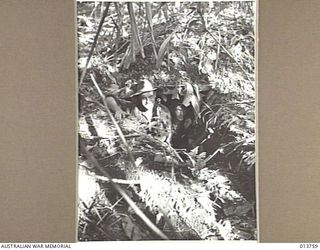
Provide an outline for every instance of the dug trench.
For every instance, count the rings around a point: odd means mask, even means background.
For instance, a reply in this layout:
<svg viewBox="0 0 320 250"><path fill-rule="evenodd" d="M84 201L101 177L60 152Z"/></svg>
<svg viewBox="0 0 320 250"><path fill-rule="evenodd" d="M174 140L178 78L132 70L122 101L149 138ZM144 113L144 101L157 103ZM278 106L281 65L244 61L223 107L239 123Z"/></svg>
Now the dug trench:
<svg viewBox="0 0 320 250"><path fill-rule="evenodd" d="M199 206L198 201L185 202L185 196L192 194L196 196L203 192L207 194L206 204L212 203L212 212L210 216L216 221L235 221L235 239L243 237L254 239L255 217L255 193L254 166L249 169L242 159L243 150L254 151L254 145L234 145L236 134L229 130L230 124L215 127L208 124L208 116L196 114L192 105L187 107L167 93L171 90L158 89L152 108L153 116L157 115L156 105L161 104L164 112L156 119L161 124L170 122L170 130L163 133L163 125L159 130L150 128L146 123L140 124L131 113L118 122L131 148L134 158L141 161L137 169L131 168L127 153L107 116L100 114L100 108L91 102L84 101L83 106L91 106L90 116L85 116L84 121L88 128L86 132L82 131L82 138L101 164L115 180L128 180L128 184L123 184L133 200L139 205L152 221L172 238L184 239L221 238L227 237L219 235L219 227L208 226L204 228L190 224L179 210L188 209L195 209ZM104 174L91 167L90 170L98 180L100 197L94 199L91 204L85 204L84 217L91 217L90 221L98 221L100 226L104 226L103 232L109 232L109 236L95 233L96 227L85 227L84 233L80 235L80 240L110 240L114 239L123 240L129 239L127 233L122 231L121 238L116 230L123 230L123 217L118 214L129 214L125 221L138 232L132 239L158 239L135 214L106 180L99 178ZM97 216L97 206L103 207L107 204L113 204L107 214L116 220L100 222L103 216ZM142 184L138 181L157 183L162 190L157 194L147 188L149 184ZM176 191L168 190L163 187L176 185ZM86 162L85 154L80 152L82 162ZM206 236L199 233L204 230L208 230ZM170 201L175 192L179 194ZM177 212L175 216L169 215L173 211ZM177 236L176 231L185 231ZM163 202L156 202L157 199L163 199ZM179 99L183 100L185 96L181 95ZM165 139L171 137L170 143ZM111 106L112 111L118 109ZM236 223L242 225L237 228ZM116 227L117 221L121 223ZM143 109L143 113L149 110ZM131 185L131 181L136 184Z"/></svg>

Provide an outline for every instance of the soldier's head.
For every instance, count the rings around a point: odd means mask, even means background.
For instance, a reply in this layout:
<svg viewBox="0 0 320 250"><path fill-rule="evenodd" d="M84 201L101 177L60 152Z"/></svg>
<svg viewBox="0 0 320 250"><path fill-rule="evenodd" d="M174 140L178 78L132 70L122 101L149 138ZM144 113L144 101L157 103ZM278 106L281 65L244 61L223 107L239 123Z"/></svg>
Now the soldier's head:
<svg viewBox="0 0 320 250"><path fill-rule="evenodd" d="M144 112L147 111L150 103L154 103L155 99L155 89L150 81L146 79L143 79L133 86L134 93L132 96L133 100L140 111Z"/></svg>

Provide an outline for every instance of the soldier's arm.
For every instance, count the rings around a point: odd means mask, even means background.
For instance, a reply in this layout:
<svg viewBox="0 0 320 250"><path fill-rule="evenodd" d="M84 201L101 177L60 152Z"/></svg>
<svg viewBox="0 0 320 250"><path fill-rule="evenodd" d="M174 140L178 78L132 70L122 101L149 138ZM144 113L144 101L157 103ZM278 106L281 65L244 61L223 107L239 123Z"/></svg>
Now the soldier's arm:
<svg viewBox="0 0 320 250"><path fill-rule="evenodd" d="M121 119L119 118L123 118L125 115L125 113L121 108L116 100L114 96L107 96L106 98L106 102L110 110L115 113L115 117Z"/></svg>

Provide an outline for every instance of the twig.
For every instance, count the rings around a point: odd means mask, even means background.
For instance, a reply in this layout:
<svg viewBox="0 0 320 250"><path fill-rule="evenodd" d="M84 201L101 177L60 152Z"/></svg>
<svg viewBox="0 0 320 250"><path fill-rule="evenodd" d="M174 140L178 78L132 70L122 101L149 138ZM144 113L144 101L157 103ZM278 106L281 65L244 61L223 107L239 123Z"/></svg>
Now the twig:
<svg viewBox="0 0 320 250"><path fill-rule="evenodd" d="M104 219L110 215L110 211L108 211L101 217L103 218L100 218L96 225L97 226L99 226L104 220ZM122 198L123 197L119 198L122 199ZM110 209L111 211L113 210L111 209Z"/></svg>
<svg viewBox="0 0 320 250"><path fill-rule="evenodd" d="M181 157L176 150L177 149L174 149L171 145L167 144L169 145L166 145L170 151L174 153L174 155L178 158L180 162L184 163L184 161Z"/></svg>
<svg viewBox="0 0 320 250"><path fill-rule="evenodd" d="M102 139L113 140L117 138L119 138L119 136L115 136L117 135L113 136L106 137L96 136L89 137L92 139L100 139L100 140ZM125 138L136 138L141 136L138 134L127 134L129 135L124 135Z"/></svg>
<svg viewBox="0 0 320 250"><path fill-rule="evenodd" d="M113 182L119 184L136 185L140 184L140 181L133 180L117 179L113 179L115 178L111 179L112 181ZM92 176L95 178L103 181L110 182L111 182L109 178L104 176L94 175Z"/></svg>
<svg viewBox="0 0 320 250"><path fill-rule="evenodd" d="M225 103L215 104L210 107L219 106L227 106L231 105L244 104L251 104L255 102L253 99L252 101L248 101L236 102Z"/></svg>
<svg viewBox="0 0 320 250"><path fill-rule="evenodd" d="M83 236L86 232L86 228L87 230L88 223L86 222L83 228L82 232Z"/></svg>
<svg viewBox="0 0 320 250"><path fill-rule="evenodd" d="M94 221L89 218L85 215L82 215L83 219L87 222L86 223L90 222L88 223L94 224Z"/></svg>
<svg viewBox="0 0 320 250"><path fill-rule="evenodd" d="M100 221L102 218L99 212L95 206L94 209L94 210L97 215Z"/></svg>
<svg viewBox="0 0 320 250"><path fill-rule="evenodd" d="M217 153L222 152L222 148L218 148L214 153L207 157L204 161L205 164L207 164L207 162L213 158Z"/></svg>
<svg viewBox="0 0 320 250"><path fill-rule="evenodd" d="M85 208L85 209L89 209L87 205L84 201L81 200L83 199L79 199L79 200Z"/></svg>
<svg viewBox="0 0 320 250"><path fill-rule="evenodd" d="M109 225L108 225L110 228L114 225L121 221L123 219L121 217L119 218Z"/></svg>
<svg viewBox="0 0 320 250"><path fill-rule="evenodd" d="M107 211L101 219L100 219L96 225L98 226L100 224L104 221L104 219L110 215L110 211L108 211L108 213ZM122 200L123 200L123 197L122 197L116 201L110 208L111 212L117 204ZM119 220L119 219L115 221L117 222L114 222L108 226L110 227L115 224L119 221ZM120 219L121 221L121 218Z"/></svg>
<svg viewBox="0 0 320 250"><path fill-rule="evenodd" d="M123 197L122 197L116 201L111 207L111 209L113 209L117 206L115 205L118 205L121 200L123 200Z"/></svg>
<svg viewBox="0 0 320 250"><path fill-rule="evenodd" d="M95 1L95 5L94 8L91 13L90 16L91 17L92 17L94 13L97 8L98 5L97 5Z"/></svg>
<svg viewBox="0 0 320 250"><path fill-rule="evenodd" d="M96 201L96 198L94 198L90 206L88 207L87 205L89 204L86 204L81 198L80 201L89 212L90 212L94 205Z"/></svg>
<svg viewBox="0 0 320 250"><path fill-rule="evenodd" d="M104 220L104 219L110 215L110 211L107 212L103 215L101 219L100 218L96 225L97 226L99 226Z"/></svg>
<svg viewBox="0 0 320 250"><path fill-rule="evenodd" d="M112 177L110 175L98 162L93 155L89 152L84 144L84 140L80 140L80 146L82 151L86 154L88 158L95 167L105 176L110 179L110 183L113 187L125 200L128 204L133 210L144 222L153 232L161 238L167 240L169 239L164 233L159 230L141 210L135 203L121 187L116 183L112 181Z"/></svg>
<svg viewBox="0 0 320 250"><path fill-rule="evenodd" d="M209 109L213 112L214 112L212 108L204 101L201 102Z"/></svg>
<svg viewBox="0 0 320 250"><path fill-rule="evenodd" d="M121 31L119 27L113 18L112 16L111 19L115 26L116 30L120 33L121 33Z"/></svg>
<svg viewBox="0 0 320 250"><path fill-rule="evenodd" d="M105 9L102 17L99 24L98 29L96 34L92 45L88 56L86 64L83 70L80 78L80 82L79 85L81 86L83 81L86 74L87 69L91 58L94 50L96 46L99 35L102 28L102 26L106 17L108 13L109 5L110 7L110 2L107 2L107 5Z"/></svg>
<svg viewBox="0 0 320 250"><path fill-rule="evenodd" d="M112 53L108 58L107 56L106 61L109 61L107 60L112 59L113 56L121 50L121 49L131 43L128 41L124 43L123 42L123 46L122 44L114 53L113 51L113 55Z"/></svg>
<svg viewBox="0 0 320 250"><path fill-rule="evenodd" d="M120 138L126 149L129 156L129 158L132 164L136 169L137 167L135 163L135 160L132 153L130 148L119 125L118 124L111 112L106 101L105 95L103 93L97 83L93 75L94 74L90 74L92 80L99 94L103 101L104 105L104 107L107 113L115 127Z"/></svg>
<svg viewBox="0 0 320 250"><path fill-rule="evenodd" d="M218 68L218 64L220 52L220 46L221 48L220 43L219 45L218 43L217 49L215 65L215 70L216 72ZM218 30L219 36L219 43L221 42L221 34L220 29Z"/></svg>

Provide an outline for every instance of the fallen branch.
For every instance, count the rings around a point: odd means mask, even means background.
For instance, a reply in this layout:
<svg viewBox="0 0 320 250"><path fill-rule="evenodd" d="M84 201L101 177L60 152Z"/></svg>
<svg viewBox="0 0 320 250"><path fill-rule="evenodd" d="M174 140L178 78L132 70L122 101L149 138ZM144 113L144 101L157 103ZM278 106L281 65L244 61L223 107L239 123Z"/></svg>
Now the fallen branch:
<svg viewBox="0 0 320 250"><path fill-rule="evenodd" d="M147 227L162 239L168 240L169 238L155 226L153 222L147 217L135 203L121 187L117 183L113 182L111 175L100 165L93 155L89 152L84 144L84 140L80 140L80 144L81 150L85 153L89 160L95 168L97 168L102 174L108 178L110 183L113 187L124 199L137 215L138 216L143 220Z"/></svg>
<svg viewBox="0 0 320 250"><path fill-rule="evenodd" d="M94 178L104 181L108 182L112 182L111 181L118 184L134 185L138 185L141 183L138 181L132 180L118 179L114 179L114 178L110 180L108 177L96 175L93 175Z"/></svg>

